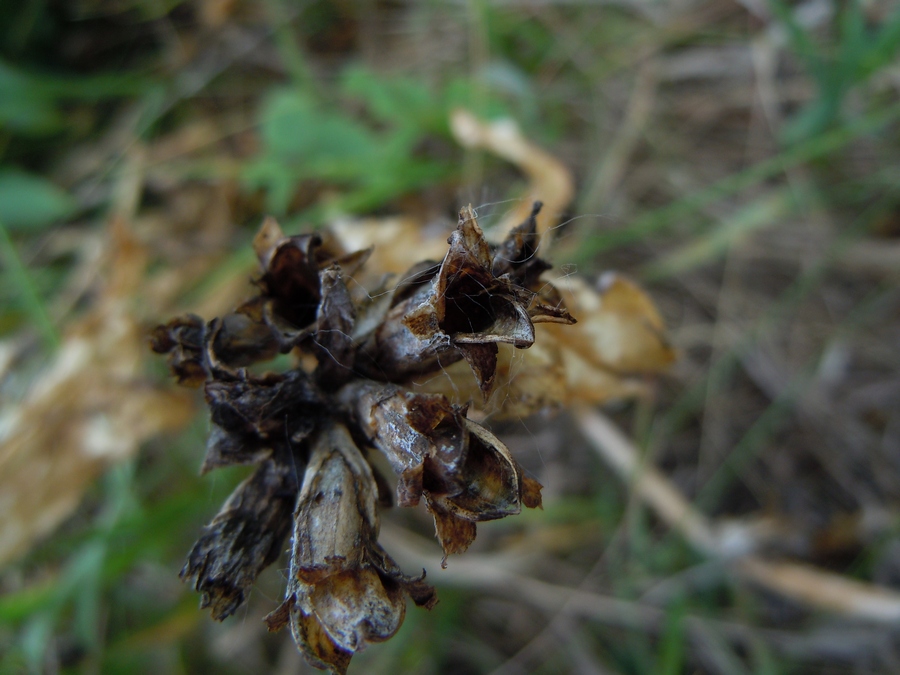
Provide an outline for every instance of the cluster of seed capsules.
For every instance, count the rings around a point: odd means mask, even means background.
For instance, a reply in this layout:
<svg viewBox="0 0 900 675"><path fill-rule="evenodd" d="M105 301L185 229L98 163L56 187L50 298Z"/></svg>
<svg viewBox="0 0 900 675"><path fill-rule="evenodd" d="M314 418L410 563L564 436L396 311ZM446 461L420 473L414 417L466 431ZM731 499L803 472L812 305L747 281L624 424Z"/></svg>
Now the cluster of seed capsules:
<svg viewBox="0 0 900 675"><path fill-rule="evenodd" d="M235 464L255 464L256 471L236 488L192 549L180 576L202 594L202 606L220 621L237 611L259 573L279 557L290 534L289 574L284 603L265 618L271 631L289 625L297 645L311 664L343 674L355 652L391 637L402 625L407 597L429 609L437 602L434 590L421 576L407 576L378 542L379 509L392 503L408 508L424 500L445 555L463 552L475 538L477 522L502 518L541 504L540 485L526 475L502 442L442 394L416 392L410 381L465 359L486 401L494 384L499 342L526 349L535 341L535 322L574 323L554 287L539 278L550 266L538 256L537 203L530 217L496 247L487 243L470 206L463 209L443 261L422 261L385 290L348 289L348 280L357 279L370 251L347 253L317 234L286 237L272 218L265 221L253 244L263 272L257 281L258 294L227 315L207 322L194 315L180 316L153 331L152 350L168 356L169 367L180 384L204 388L212 419L202 471ZM295 354L295 366L285 372L257 374L248 368L281 354ZM368 459L380 451L396 474L396 491Z"/></svg>

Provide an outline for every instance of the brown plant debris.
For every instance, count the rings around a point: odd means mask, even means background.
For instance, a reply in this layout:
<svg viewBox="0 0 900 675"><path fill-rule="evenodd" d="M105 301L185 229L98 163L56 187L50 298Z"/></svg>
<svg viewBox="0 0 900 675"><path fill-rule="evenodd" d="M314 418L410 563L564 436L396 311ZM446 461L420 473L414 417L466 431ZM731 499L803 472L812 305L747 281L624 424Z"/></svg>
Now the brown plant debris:
<svg viewBox="0 0 900 675"><path fill-rule="evenodd" d="M145 332L134 306L148 300L142 288L149 253L134 235L127 219L115 216L108 228L96 286L96 300L90 309L64 329L59 349L19 402L3 401L0 431L0 564L16 559L65 520L78 505L86 488L108 467L134 455L144 440L183 427L195 414L188 393L161 389L153 385L144 372ZM172 368L179 380L187 382L194 377L187 365ZM179 338L187 345L193 339L186 336Z"/></svg>
<svg viewBox="0 0 900 675"><path fill-rule="evenodd" d="M349 254L317 235L285 236L275 222L267 218L253 244L263 272L256 283L259 293L226 316L206 322L193 315L179 317L153 331L152 350L168 355L170 370L181 385L204 387L212 424L202 471L233 464L257 464L256 471L236 489L189 555L181 576L203 595L202 604L220 621L240 607L257 575L276 558L291 530L289 575L284 603L265 619L271 631L289 625L300 650L312 665L344 673L354 652L391 637L403 622L407 597L429 609L437 602L434 590L421 576L406 576L378 542L379 506L391 501L386 484L369 463L369 454L381 452L397 475L395 503L406 508L425 501L445 556L465 551L475 538L477 524L541 506L541 485L525 475L507 447L487 429L467 417L468 403L456 404L443 394L410 390L411 378L436 375L455 362L467 364L459 378L475 382L479 400L489 401L497 373L498 343L527 351L537 340L536 323L552 323L563 329L575 323L559 290L541 277L551 266L540 258L536 219L542 205L536 203L526 220L497 245L488 244L470 206L463 209L443 260L415 264L394 289L351 294L344 280L364 264L370 251ZM282 373L257 374L247 367L280 353L292 353L296 366Z"/></svg>

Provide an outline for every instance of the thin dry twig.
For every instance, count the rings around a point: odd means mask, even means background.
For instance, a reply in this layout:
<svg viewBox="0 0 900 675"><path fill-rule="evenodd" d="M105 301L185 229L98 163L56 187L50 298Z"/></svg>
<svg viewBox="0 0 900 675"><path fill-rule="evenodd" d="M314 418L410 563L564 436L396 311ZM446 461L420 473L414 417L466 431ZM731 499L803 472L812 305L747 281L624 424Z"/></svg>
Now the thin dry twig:
<svg viewBox="0 0 900 675"><path fill-rule="evenodd" d="M527 572L535 558L501 552L492 554L472 554L456 560L447 569L441 570L435 580L440 586L450 586L494 594L525 602L536 608L548 613L591 620L610 626L659 634L665 629L667 610L650 603L625 600L608 596L580 587L569 587L536 579ZM715 620L689 614L684 617L684 626L690 638L700 644L711 634L719 636L734 647L748 648L761 638L780 652L789 655L846 661L856 658L860 650L870 649L877 638L869 629L858 630L844 627L836 631L827 628L805 634L765 628L758 628L734 621ZM400 563L411 568L421 567L434 559L433 544L390 523L384 523L380 537L381 541L393 551ZM494 675L508 672L501 667Z"/></svg>
<svg viewBox="0 0 900 675"><path fill-rule="evenodd" d="M689 543L704 554L725 559L732 563L732 568L741 578L808 606L863 620L892 624L900 620L900 593L886 587L857 581L807 565L784 561L767 561L752 552L759 547L750 530L745 530L739 537L733 527L720 527L697 510L665 476L654 467L642 461L638 449L613 423L600 413L582 408L576 412L576 419L582 432L596 451L654 512L667 524L681 533Z"/></svg>

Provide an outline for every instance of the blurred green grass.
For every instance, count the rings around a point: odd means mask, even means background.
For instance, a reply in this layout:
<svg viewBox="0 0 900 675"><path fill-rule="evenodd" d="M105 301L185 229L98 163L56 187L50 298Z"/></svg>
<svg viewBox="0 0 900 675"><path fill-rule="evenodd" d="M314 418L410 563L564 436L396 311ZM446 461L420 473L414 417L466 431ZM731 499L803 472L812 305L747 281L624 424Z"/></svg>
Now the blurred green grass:
<svg viewBox="0 0 900 675"><path fill-rule="evenodd" d="M234 167L203 156L171 169L188 183L235 179L242 194L261 195L258 210L245 218L234 253L213 275L244 273L246 240L263 211L282 217L290 231L323 224L336 213L451 212L461 201L498 202L516 195L521 180L498 162L457 149L446 126L449 110L461 105L489 118L513 116L531 139L550 148L572 166L580 187L595 175L617 133L635 69L649 57L665 63L695 49L750 45L781 31L788 47L775 47L794 86L808 86L804 101L790 100L759 153L745 152L734 126L751 126L727 99L729 79L664 80L653 122L697 154L672 159L645 129L630 152L647 176L625 172L613 203L561 229L559 263L575 263L587 273L618 266L647 281L682 327L681 298L721 279L748 239L778 248L778 228L827 212L836 229L790 279L765 290L767 305L741 325L741 338L708 358L694 359L665 385L655 409L621 411L648 452L681 471L695 458L682 447L696 445L711 396L740 397L742 359L778 335L820 294L847 250L861 240L892 235L898 206L897 61L900 12L872 3L829 3L831 20L804 24L803 7L773 0L762 15L719 1L700 2L682 10L664 3L564 4L441 2L360 8L335 2L238 4L221 23L203 18L217 3L100 1L58 6L32 0L0 8L0 251L3 285L0 325L5 335L34 329L51 353L67 317L54 314L54 301L65 288L70 261L43 252L49 238L63 230L98 231L114 206L110 180L127 147L153 142L195 121L237 109L259 139ZM261 665L291 664L278 639L251 628L247 658L221 653L226 627L214 626L176 579L183 554L242 473L197 478L206 422L201 419L179 438L153 441L139 458L112 469L61 531L3 572L0 602L0 672L156 673L251 672ZM804 628L796 610L771 607L722 578L671 595L659 631L569 621L538 655L530 654L527 672L582 672L586 661L618 673L747 672L867 672L775 651L762 637L748 650L738 650L712 630L703 646L686 636L684 616L764 626L782 610L785 629ZM597 583L608 594L638 602L647 588L702 564L675 535L666 535L597 462L582 460L591 478L559 473L573 487L555 488L545 511L485 529L488 543L581 523L597 528L596 539L546 558L542 572L562 584ZM432 613L411 611L395 639L356 658L355 672L486 673L505 666L551 618L528 606L497 603L514 618L472 613L477 592L442 586L438 569L433 572L442 602ZM781 394L757 404L705 481L687 489L710 513L741 515L746 509L742 475L748 463L776 448L834 343L845 344L894 311L897 286L844 273L835 283L852 286L827 330L809 328L817 337ZM96 170L72 174L72 153L99 143L124 111L133 111L127 138ZM691 111L676 113L682 93L723 106L711 124L722 126L723 140L706 140ZM279 569L260 580L260 594L279 595ZM764 507L777 508L789 502L775 485ZM685 166L702 166L719 153L722 159L684 181ZM259 624L255 604L236 621ZM237 47L226 40L230 26L242 30ZM862 575L867 565L844 567Z"/></svg>

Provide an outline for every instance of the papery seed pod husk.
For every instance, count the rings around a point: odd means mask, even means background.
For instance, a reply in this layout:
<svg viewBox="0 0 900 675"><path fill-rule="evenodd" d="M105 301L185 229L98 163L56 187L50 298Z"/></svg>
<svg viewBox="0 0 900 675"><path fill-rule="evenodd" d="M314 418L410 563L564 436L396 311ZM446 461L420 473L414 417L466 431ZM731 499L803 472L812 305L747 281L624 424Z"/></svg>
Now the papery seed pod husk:
<svg viewBox="0 0 900 675"><path fill-rule="evenodd" d="M209 382L206 386L206 398L210 408L212 427L207 444L207 450L201 473L226 465L254 463L268 456L277 448L297 446L311 433L325 406L320 393L306 373L300 370L293 370L281 375L271 374L257 378L245 376Z"/></svg>
<svg viewBox="0 0 900 675"><path fill-rule="evenodd" d="M278 558L291 525L291 514L295 503L298 488L293 467L287 462L280 463L266 461L248 478L238 486L195 544L180 574L181 578L202 594L201 608L210 608L212 619L221 620L233 614L246 598L247 589L253 584L259 573Z"/></svg>
<svg viewBox="0 0 900 675"><path fill-rule="evenodd" d="M281 351L285 352L309 338L318 328L317 319L321 319L323 297L328 292L322 285L324 279L321 275L326 269L336 265L350 275L358 269L370 255L371 249L345 254L332 244L326 245L318 234L286 237L274 219L266 218L254 240L253 245L263 272L257 283L262 293L238 310L268 327L278 341ZM326 280L332 283L334 273ZM328 302L335 304L333 296Z"/></svg>
<svg viewBox="0 0 900 675"><path fill-rule="evenodd" d="M378 544L377 488L370 468L344 426L332 423L312 440L309 461L295 512L288 586L284 603L266 618L270 630L277 630L289 623L295 640L302 652L313 665L345 673L351 655L372 643L388 639L399 629L405 614L405 594L410 595L419 604L430 606L435 603L433 591L422 579L405 576Z"/></svg>
<svg viewBox="0 0 900 675"><path fill-rule="evenodd" d="M319 277L319 266L316 253L322 242L321 237L315 234L286 237L274 219L266 218L252 243L264 273L258 282L262 296L270 301L272 315L286 322L297 330L309 325L315 320L320 298Z"/></svg>
<svg viewBox="0 0 900 675"><path fill-rule="evenodd" d="M273 358L279 352L279 344L271 328L245 313L233 312L209 323L208 356L212 370L230 370Z"/></svg>
<svg viewBox="0 0 900 675"><path fill-rule="evenodd" d="M446 555L464 551L475 538L475 522L497 519L519 513L522 503L531 507L540 506L540 484L522 475L522 470L503 443L483 427L465 417L465 410L452 406L444 396L413 393L396 385L373 382L357 381L347 385L339 394L340 401L369 441L385 455L399 477L397 492L398 503L402 506L414 505L424 496Z"/></svg>
<svg viewBox="0 0 900 675"><path fill-rule="evenodd" d="M430 269L419 270L413 277L419 286L413 291L410 284L399 289L398 302L389 310L381 324L363 341L357 361L357 370L371 378L399 382L416 375L433 372L465 357L471 367L484 397L490 395L496 359L496 343L508 343L524 349L534 343L534 328L528 309L533 294L522 295L522 289L513 284L509 276L495 277L492 270L493 262L490 249L470 207L462 210L458 227L449 240L450 247L439 268L427 283L423 283L430 275Z"/></svg>
<svg viewBox="0 0 900 675"><path fill-rule="evenodd" d="M182 386L199 387L207 380L222 376L236 376L236 369L272 358L277 354L279 345L271 328L240 311L231 313L206 323L200 317L191 314L178 317L167 324L155 328L151 335L151 347L155 352L168 354L168 366Z"/></svg>

